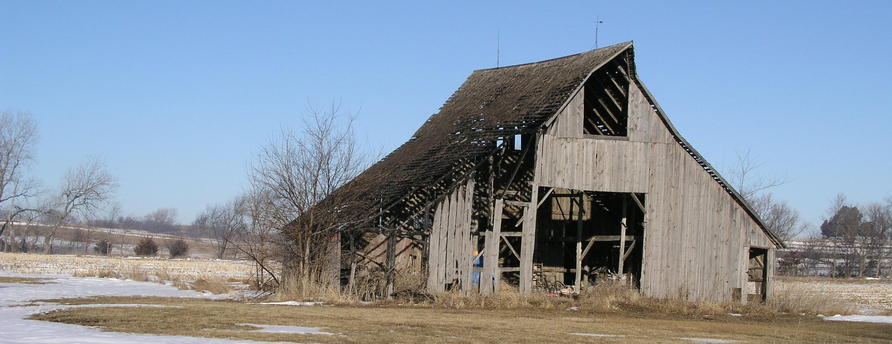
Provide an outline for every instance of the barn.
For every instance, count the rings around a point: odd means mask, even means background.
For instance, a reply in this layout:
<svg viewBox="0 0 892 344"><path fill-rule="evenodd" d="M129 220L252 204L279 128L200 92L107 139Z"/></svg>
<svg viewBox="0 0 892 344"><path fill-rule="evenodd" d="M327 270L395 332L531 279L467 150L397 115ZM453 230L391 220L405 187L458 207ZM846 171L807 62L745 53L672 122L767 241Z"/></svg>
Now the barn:
<svg viewBox="0 0 892 344"><path fill-rule="evenodd" d="M783 246L728 183L679 133L636 74L633 44L628 42L546 61L474 71L444 105L404 144L366 170L339 192L351 192L362 198L368 221L352 224L341 238L344 283L351 283L358 265L375 263L386 272L387 290L392 292L400 270L414 269L425 278L428 292L498 293L502 288L517 288L521 293L578 292L603 281L617 281L633 286L645 296L719 302L765 300L771 289L776 249Z"/></svg>

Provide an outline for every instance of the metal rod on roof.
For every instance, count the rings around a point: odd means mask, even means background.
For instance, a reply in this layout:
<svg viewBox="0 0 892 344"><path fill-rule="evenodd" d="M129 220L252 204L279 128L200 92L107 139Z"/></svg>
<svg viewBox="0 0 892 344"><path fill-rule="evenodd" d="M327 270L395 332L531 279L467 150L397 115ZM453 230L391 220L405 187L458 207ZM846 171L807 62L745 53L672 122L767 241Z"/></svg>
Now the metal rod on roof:
<svg viewBox="0 0 892 344"><path fill-rule="evenodd" d="M596 21L595 22L596 26L595 35L595 48L598 48L598 38L599 28L599 24L603 23L604 22L600 20L599 17L596 17Z"/></svg>

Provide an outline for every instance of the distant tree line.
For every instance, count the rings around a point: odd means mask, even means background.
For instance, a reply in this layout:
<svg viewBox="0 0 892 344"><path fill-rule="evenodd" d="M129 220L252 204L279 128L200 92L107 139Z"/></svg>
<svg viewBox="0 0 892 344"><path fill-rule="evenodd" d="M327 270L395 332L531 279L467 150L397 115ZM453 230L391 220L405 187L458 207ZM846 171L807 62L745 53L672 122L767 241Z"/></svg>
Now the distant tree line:
<svg viewBox="0 0 892 344"><path fill-rule="evenodd" d="M92 219L86 222L91 227L141 230L154 233L173 234L180 234L187 235L191 234L190 226L184 226L177 223L177 210L174 208L161 208L141 217L133 216L119 216L120 209L116 206L110 209L108 214L103 218Z"/></svg>
<svg viewBox="0 0 892 344"><path fill-rule="evenodd" d="M892 196L881 202L873 202L860 206L848 203L844 195L838 195L828 210L828 216L819 227L820 231L808 238L790 243L790 248L784 251L780 261L781 273L801 275L820 275L834 277L888 277L892 268Z"/></svg>

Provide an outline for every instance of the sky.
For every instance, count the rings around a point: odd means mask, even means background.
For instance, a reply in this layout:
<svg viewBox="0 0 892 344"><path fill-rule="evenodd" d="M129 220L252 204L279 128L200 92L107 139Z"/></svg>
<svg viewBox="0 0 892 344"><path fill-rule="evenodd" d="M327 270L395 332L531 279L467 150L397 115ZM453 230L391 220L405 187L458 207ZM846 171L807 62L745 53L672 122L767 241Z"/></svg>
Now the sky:
<svg viewBox="0 0 892 344"><path fill-rule="evenodd" d="M66 169L92 156L104 160L120 186L115 197L126 215L142 215L159 208L177 208L180 222L188 223L208 205L226 201L246 189L248 167L258 151L284 128L298 128L309 110L339 104L343 114L355 116L358 139L369 152L387 153L403 143L455 90L474 69L495 67L498 55L500 66L531 62L587 51L595 47L595 19L600 18L599 46L634 40L638 73L683 136L722 173L747 151L759 165L757 175L787 181L772 190L777 198L791 203L810 224L819 225L836 193L845 193L851 203L862 204L892 196L890 148L892 144L892 21L888 20L892 1L645 2L605 1L533 2L517 1L384 2L99 1L0 1L0 110L29 112L38 124L40 135L32 171L48 190L57 186Z"/></svg>

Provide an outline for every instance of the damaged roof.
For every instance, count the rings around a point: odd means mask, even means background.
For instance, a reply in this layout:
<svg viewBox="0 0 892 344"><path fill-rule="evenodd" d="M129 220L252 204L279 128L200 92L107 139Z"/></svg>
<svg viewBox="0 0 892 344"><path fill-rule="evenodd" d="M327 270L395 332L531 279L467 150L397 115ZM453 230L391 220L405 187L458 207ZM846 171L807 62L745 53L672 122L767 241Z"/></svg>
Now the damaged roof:
<svg viewBox="0 0 892 344"><path fill-rule="evenodd" d="M632 46L631 41L569 56L539 62L474 71L440 109L425 122L408 141L369 168L354 180L356 184L351 190L362 190L379 205L391 204L416 189L431 185L452 171L454 166L464 161L486 158L495 148L495 142L499 137L535 131L543 122L556 113L593 70Z"/></svg>

